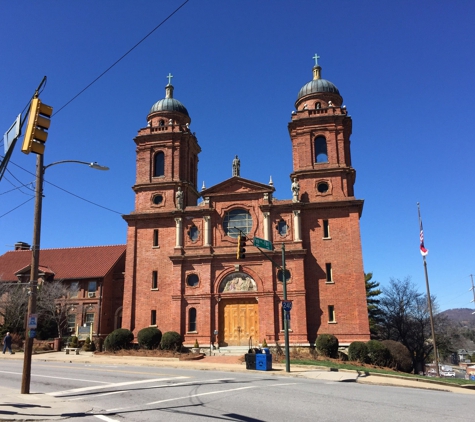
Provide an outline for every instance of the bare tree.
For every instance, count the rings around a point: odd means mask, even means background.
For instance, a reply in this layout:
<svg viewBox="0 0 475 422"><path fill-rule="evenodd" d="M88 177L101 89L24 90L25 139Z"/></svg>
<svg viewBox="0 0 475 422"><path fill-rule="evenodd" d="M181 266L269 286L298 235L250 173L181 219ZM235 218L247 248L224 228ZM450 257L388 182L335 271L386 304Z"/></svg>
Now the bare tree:
<svg viewBox="0 0 475 422"><path fill-rule="evenodd" d="M70 298L75 293L70 285L66 284L61 280L56 280L43 282L38 290L37 303L37 309L39 317L47 321L49 320L54 321L58 331L58 337L62 337L62 334L67 325L67 318L71 310L71 306L72 304Z"/></svg>
<svg viewBox="0 0 475 422"><path fill-rule="evenodd" d="M24 332L25 320L27 308L29 288L25 284L17 283L0 282L0 315L3 321L3 326L5 330L18 333Z"/></svg>
<svg viewBox="0 0 475 422"><path fill-rule="evenodd" d="M382 319L379 323L379 336L384 340L394 340L400 342L407 347L413 358L414 367L416 371L424 370L425 361L433 351L433 342L431 337L430 320L428 308L427 296L417 291L416 287L408 277L402 280L391 279L388 287L383 288L383 296L380 300L379 306L382 313ZM436 324L440 325L443 323L441 315L435 315ZM437 335L436 341L448 341L441 335ZM433 309L437 309L434 296L432 302Z"/></svg>

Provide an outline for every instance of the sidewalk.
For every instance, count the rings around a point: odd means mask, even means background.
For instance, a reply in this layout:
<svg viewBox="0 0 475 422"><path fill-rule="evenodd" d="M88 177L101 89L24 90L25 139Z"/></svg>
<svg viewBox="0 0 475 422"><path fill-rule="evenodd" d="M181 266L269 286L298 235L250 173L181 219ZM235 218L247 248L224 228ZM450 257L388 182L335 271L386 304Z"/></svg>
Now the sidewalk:
<svg viewBox="0 0 475 422"><path fill-rule="evenodd" d="M212 370L232 372L247 372L245 365L238 356L206 356L202 359L181 361L177 359L164 358L128 357L101 355L95 355L91 352L84 352L79 355L67 355L63 352L56 352L33 355L32 362L47 362L45 361L72 363L145 366L184 368L202 370ZM40 393L21 394L16 390L0 386L0 421L6 421L10 420L21 421L57 420L69 417L85 415L88 410L83 403L67 401ZM302 377L333 382L355 382L368 384L418 388L464 394L471 394L475 396L475 390L455 386L451 386L393 376L367 375L353 371L333 371L326 368L318 368L306 366L291 365L288 374L284 364L273 364L272 371L266 371L266 375L281 376ZM4 359L23 360L23 353L17 353L13 355L5 355Z"/></svg>

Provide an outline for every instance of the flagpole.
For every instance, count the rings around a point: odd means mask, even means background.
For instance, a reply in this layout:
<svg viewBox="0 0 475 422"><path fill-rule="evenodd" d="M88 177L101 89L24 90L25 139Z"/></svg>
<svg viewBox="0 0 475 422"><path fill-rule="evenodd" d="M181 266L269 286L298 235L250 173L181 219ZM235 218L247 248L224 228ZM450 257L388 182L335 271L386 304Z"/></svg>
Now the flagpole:
<svg viewBox="0 0 475 422"><path fill-rule="evenodd" d="M432 307L432 302L430 292L428 274L427 266L426 257L428 251L425 250L424 243L423 230L421 217L420 212L420 206L419 201L417 204L418 208L418 212L420 231L420 247L423 260L427 293L428 306L429 310L431 328L435 360L437 377L440 377L439 368L439 362L436 341L434 325Z"/></svg>

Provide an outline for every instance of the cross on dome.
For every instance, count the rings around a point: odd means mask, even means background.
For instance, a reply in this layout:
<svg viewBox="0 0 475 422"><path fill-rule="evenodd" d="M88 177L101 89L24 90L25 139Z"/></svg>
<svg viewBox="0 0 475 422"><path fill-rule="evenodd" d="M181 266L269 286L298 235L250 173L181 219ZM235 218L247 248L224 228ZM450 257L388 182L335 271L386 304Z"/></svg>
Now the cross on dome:
<svg viewBox="0 0 475 422"><path fill-rule="evenodd" d="M316 54L311 58L315 59L315 66L318 66L318 59L321 57Z"/></svg>
<svg viewBox="0 0 475 422"><path fill-rule="evenodd" d="M168 80L168 84L171 85L171 80L173 77L173 76L169 71L169 75L167 76Z"/></svg>

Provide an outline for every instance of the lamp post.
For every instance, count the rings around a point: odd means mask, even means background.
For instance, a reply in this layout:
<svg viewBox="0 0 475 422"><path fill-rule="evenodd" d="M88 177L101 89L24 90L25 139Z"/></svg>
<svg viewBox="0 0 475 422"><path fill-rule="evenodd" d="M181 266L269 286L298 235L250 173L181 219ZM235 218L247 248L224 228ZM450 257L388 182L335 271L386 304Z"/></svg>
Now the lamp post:
<svg viewBox="0 0 475 422"><path fill-rule="evenodd" d="M109 170L109 168L98 164L96 162L92 163L75 160L64 160L52 163L45 166L43 164L43 154L37 154L36 171L35 203L34 214L33 242L32 243L32 256L30 272L30 289L29 294L27 316L31 315L36 313L36 298L38 277L38 273L40 246L41 222L43 190L43 180L46 169L54 165L66 163L76 163L86 165L94 169L101 170ZM21 390L21 394L29 394L30 390L32 349L33 347L33 338L29 336L28 324L29 322L27 317L27 326L25 327L27 331L25 341L23 368Z"/></svg>

